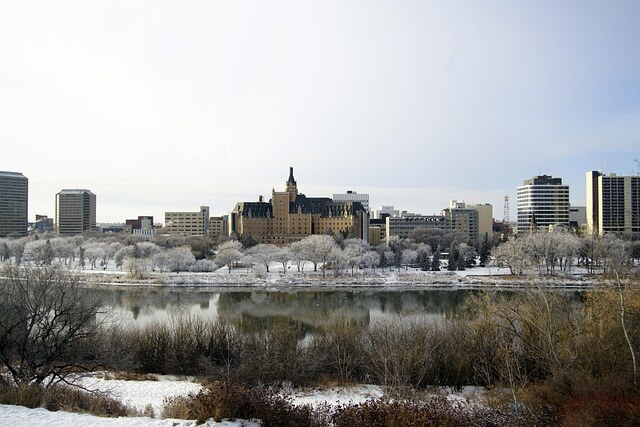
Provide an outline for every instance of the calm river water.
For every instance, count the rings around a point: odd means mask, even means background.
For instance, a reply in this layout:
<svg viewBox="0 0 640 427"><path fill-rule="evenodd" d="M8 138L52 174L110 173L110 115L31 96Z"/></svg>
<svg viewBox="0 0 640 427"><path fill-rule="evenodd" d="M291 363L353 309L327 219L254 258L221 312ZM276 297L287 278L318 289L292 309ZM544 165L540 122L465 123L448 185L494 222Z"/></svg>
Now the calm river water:
<svg viewBox="0 0 640 427"><path fill-rule="evenodd" d="M188 314L210 319L219 319L227 321L243 329L259 330L276 320L294 323L303 329L312 330L334 316L348 317L369 324L380 320L412 316L428 319L467 315L470 296L480 291L468 290L377 291L371 290L337 291L294 291L284 292L250 291L220 291L214 292L190 289L171 288L155 289L142 288L128 289L117 288L95 290L115 317L130 325L143 325L153 321L169 321L172 317ZM580 305L582 298L580 291L565 292L566 297ZM501 291L511 296L515 291Z"/></svg>

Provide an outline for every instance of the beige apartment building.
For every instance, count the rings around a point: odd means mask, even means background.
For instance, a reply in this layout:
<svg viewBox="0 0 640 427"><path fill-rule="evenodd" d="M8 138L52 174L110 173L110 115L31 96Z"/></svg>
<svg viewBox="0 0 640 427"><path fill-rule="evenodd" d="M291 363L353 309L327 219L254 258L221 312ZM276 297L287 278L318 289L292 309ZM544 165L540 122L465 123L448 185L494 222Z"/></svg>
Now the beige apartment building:
<svg viewBox="0 0 640 427"><path fill-rule="evenodd" d="M197 236L208 235L210 222L208 206L201 206L199 211L191 212L165 212L165 223L163 229L161 230L162 234Z"/></svg>
<svg viewBox="0 0 640 427"><path fill-rule="evenodd" d="M55 232L62 235L78 235L95 231L96 229L96 195L90 191L85 189L64 189L56 194L55 207Z"/></svg>
<svg viewBox="0 0 640 427"><path fill-rule="evenodd" d="M595 171L588 171L586 175L586 209L587 229L590 234L601 235L610 232L640 232L640 176L618 176L614 174L605 175Z"/></svg>
<svg viewBox="0 0 640 427"><path fill-rule="evenodd" d="M264 202L261 196L257 202L241 202L236 205L229 217L229 232L242 236L250 236L258 242L282 245L296 241L308 236L318 234L341 233L347 237L354 237L367 240L369 223L368 214L360 202L354 201L335 201L330 198L312 198L298 193L297 184L293 176L293 167L290 171L284 192L272 191L272 197L268 202Z"/></svg>
<svg viewBox="0 0 640 427"><path fill-rule="evenodd" d="M210 217L209 222L209 235L213 237L228 236L228 221L226 216L217 216L215 217Z"/></svg>

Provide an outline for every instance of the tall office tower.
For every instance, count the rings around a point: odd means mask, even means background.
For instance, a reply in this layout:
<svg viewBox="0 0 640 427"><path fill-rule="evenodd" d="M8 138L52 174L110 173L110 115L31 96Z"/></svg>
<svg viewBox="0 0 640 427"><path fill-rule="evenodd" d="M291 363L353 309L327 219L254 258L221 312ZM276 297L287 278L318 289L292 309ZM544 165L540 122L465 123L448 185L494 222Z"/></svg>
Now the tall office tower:
<svg viewBox="0 0 640 427"><path fill-rule="evenodd" d="M14 172L0 171L0 237L4 237L12 235L19 236L25 236L27 232L28 206L28 179L21 173Z"/></svg>
<svg viewBox="0 0 640 427"><path fill-rule="evenodd" d="M56 194L55 219L55 228L57 233L63 235L75 235L92 232L96 230L96 195L90 191L85 189L64 189Z"/></svg>
<svg viewBox="0 0 640 427"><path fill-rule="evenodd" d="M562 225L569 226L569 187L566 185L562 185L562 179L553 177L546 175L541 175L524 181L524 185L517 188L517 197L518 233L525 233L534 228L547 228L551 225Z"/></svg>
<svg viewBox="0 0 640 427"><path fill-rule="evenodd" d="M588 171L586 175L586 188L587 204L586 208L587 220L587 229L590 234L602 235L608 232L640 232L640 176L618 176L614 174L605 175L595 171Z"/></svg>

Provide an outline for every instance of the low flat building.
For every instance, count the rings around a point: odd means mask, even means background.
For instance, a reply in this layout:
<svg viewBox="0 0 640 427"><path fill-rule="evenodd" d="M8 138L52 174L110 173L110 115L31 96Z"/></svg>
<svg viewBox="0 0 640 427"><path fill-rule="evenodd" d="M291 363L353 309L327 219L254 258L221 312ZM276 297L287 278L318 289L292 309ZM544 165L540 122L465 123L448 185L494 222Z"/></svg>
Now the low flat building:
<svg viewBox="0 0 640 427"><path fill-rule="evenodd" d="M390 238L394 236L405 239L410 238L412 232L417 229L447 229L447 222L444 215L414 215L410 216L397 217L386 217L386 226L387 234L386 241L389 242Z"/></svg>
<svg viewBox="0 0 640 427"><path fill-rule="evenodd" d="M155 236L156 232L153 220L153 216L138 216L137 219L129 219L125 220L124 232L136 235L140 235L145 236L149 238Z"/></svg>

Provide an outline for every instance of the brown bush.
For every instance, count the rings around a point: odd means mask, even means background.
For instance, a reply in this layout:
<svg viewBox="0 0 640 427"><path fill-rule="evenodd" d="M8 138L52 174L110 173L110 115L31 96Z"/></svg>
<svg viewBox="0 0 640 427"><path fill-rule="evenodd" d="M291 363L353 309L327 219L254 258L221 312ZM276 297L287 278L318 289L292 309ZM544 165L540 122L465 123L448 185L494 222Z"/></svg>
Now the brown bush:
<svg viewBox="0 0 640 427"><path fill-rule="evenodd" d="M566 426L583 426L610 425L614 426L640 425L640 393L631 386L629 379L616 376L596 379L576 376L572 378L555 378L532 386L527 389L524 398L525 404L538 405L543 405L552 409L557 415L561 425Z"/></svg>
<svg viewBox="0 0 640 427"><path fill-rule="evenodd" d="M555 420L547 411L536 409L528 409L517 414L510 407L490 408L476 408L454 405L442 397L436 397L422 402L373 400L356 405L339 406L333 414L332 420L335 427L355 427L422 426L426 427L435 426L441 427L453 426L544 426L553 424Z"/></svg>
<svg viewBox="0 0 640 427"><path fill-rule="evenodd" d="M251 387L235 383L218 381L206 385L204 390L195 395L170 399L166 402L163 417L173 417L185 419L196 419L198 423L203 423L210 418L218 422L224 419L260 419L263 426L307 426L322 425L321 418L309 406L293 406L284 398L263 387Z"/></svg>
<svg viewBox="0 0 640 427"><path fill-rule="evenodd" d="M104 417L116 417L132 415L133 411L120 402L110 397L106 393L89 392L69 386L51 386L46 388L36 384L25 385L23 384L16 386L0 382L0 403L23 406L31 408L43 407L51 411L62 411L86 413Z"/></svg>

